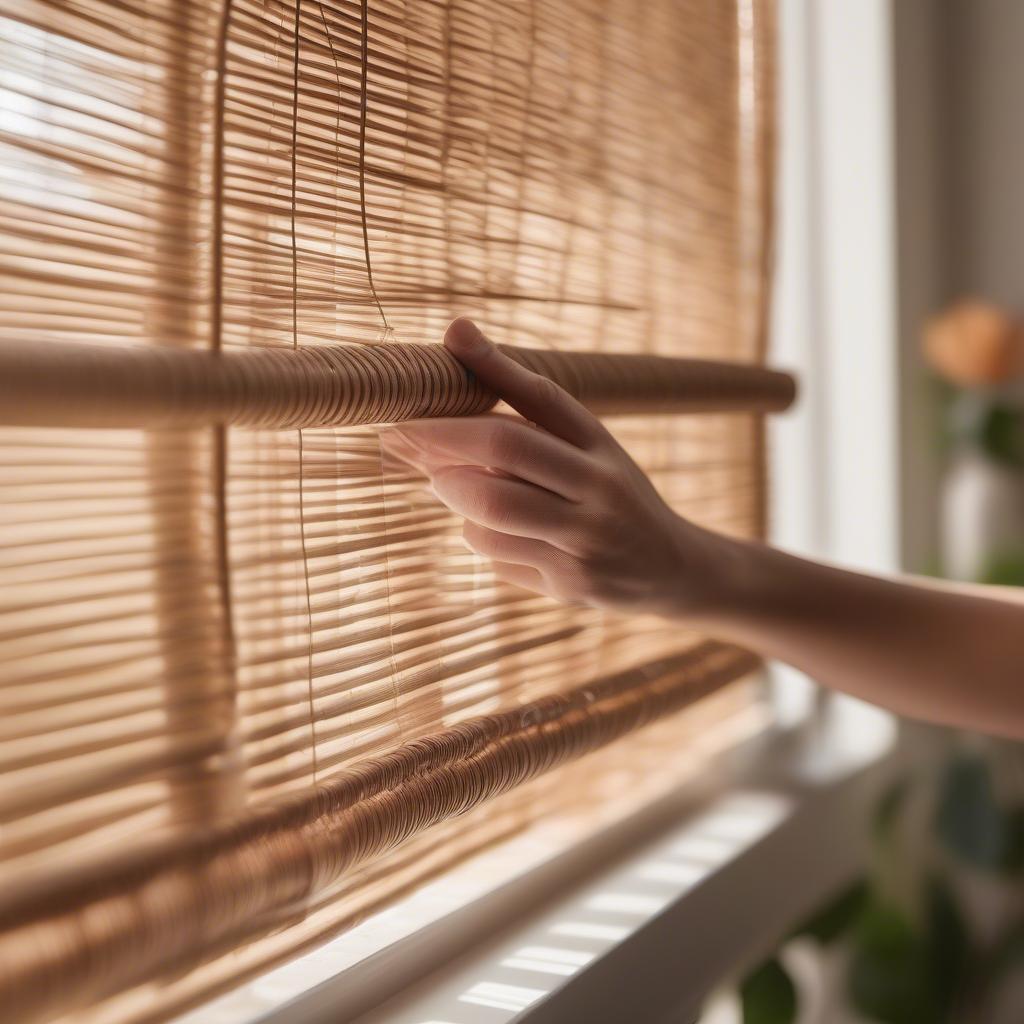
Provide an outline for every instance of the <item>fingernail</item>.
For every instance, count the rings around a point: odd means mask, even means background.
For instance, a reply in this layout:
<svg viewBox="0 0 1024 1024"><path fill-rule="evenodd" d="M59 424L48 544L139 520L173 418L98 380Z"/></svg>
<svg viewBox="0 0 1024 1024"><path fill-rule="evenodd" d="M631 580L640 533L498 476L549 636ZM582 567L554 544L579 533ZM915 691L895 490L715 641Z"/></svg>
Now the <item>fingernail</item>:
<svg viewBox="0 0 1024 1024"><path fill-rule="evenodd" d="M459 352L470 353L487 348L490 344L480 330L471 319L460 317L453 321L449 326L445 335L445 342L446 346Z"/></svg>

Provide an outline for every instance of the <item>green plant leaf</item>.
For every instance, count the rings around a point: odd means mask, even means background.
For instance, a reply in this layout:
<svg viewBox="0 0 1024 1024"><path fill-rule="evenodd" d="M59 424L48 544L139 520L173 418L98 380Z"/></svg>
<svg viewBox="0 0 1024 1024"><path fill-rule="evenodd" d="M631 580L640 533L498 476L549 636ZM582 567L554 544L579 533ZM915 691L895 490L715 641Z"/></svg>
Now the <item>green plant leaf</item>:
<svg viewBox="0 0 1024 1024"><path fill-rule="evenodd" d="M900 911L894 907L876 904L866 910L858 926L848 980L850 1001L854 1008L865 1017L886 1024L937 1024L935 1002L927 986L925 948L920 938Z"/></svg>
<svg viewBox="0 0 1024 1024"><path fill-rule="evenodd" d="M978 582L990 585L1024 587L1024 549L997 552L989 556L982 571L979 576Z"/></svg>
<svg viewBox="0 0 1024 1024"><path fill-rule="evenodd" d="M744 1024L792 1024L796 1019L798 1000L795 986L788 974L777 959L770 959L748 975L740 986Z"/></svg>
<svg viewBox="0 0 1024 1024"><path fill-rule="evenodd" d="M1001 985L1017 972L1024 972L1024 920L1017 920L999 937L982 965L984 976L984 987L989 998L998 991Z"/></svg>
<svg viewBox="0 0 1024 1024"><path fill-rule="evenodd" d="M868 887L865 879L861 877L795 929L793 935L805 935L813 938L823 945L827 945L850 933L862 914L868 902Z"/></svg>
<svg viewBox="0 0 1024 1024"><path fill-rule="evenodd" d="M950 1014L965 984L970 965L971 953L968 931L963 915L946 880L942 876L934 875L927 879L925 897L925 924L924 928L927 984L936 1001L937 1009L946 1015Z"/></svg>
<svg viewBox="0 0 1024 1024"><path fill-rule="evenodd" d="M1004 809L997 804L988 766L978 755L958 755L947 766L941 786L936 818L936 830L947 848L967 864L979 869L1004 874L1015 874L1024 869L1024 807Z"/></svg>
<svg viewBox="0 0 1024 1024"><path fill-rule="evenodd" d="M981 419L978 440L981 448L989 458L1006 465L1017 467L1024 466L1024 433L1020 411L1014 407L993 403L985 411Z"/></svg>
<svg viewBox="0 0 1024 1024"><path fill-rule="evenodd" d="M892 836L897 822L905 805L911 787L909 778L904 777L895 780L888 786L879 799L872 816L872 833L877 842L887 842Z"/></svg>
<svg viewBox="0 0 1024 1024"><path fill-rule="evenodd" d="M976 394L959 394L949 406L947 445L967 444L996 463L1015 468L1024 466L1024 419L1020 410L1016 406L992 400Z"/></svg>
<svg viewBox="0 0 1024 1024"><path fill-rule="evenodd" d="M1018 805L1005 813L1006 821L1007 839L1003 863L1004 872L1015 875L1024 873L1024 807Z"/></svg>
<svg viewBox="0 0 1024 1024"><path fill-rule="evenodd" d="M932 876L926 881L922 926L917 930L898 907L873 902L863 912L856 928L848 982L851 1004L866 1018L886 1024L939 1024L951 1020L958 996L963 991L971 964L970 940L962 913L945 879L940 876Z"/></svg>

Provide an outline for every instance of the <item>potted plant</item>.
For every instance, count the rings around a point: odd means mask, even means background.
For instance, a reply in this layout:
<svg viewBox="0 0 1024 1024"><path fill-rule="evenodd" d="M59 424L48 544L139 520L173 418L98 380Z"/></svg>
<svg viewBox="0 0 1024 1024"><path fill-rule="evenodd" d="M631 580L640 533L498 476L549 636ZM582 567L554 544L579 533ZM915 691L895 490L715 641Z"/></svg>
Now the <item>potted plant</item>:
<svg viewBox="0 0 1024 1024"><path fill-rule="evenodd" d="M989 303L970 298L956 303L934 318L924 330L924 357L949 388L948 415L949 453L940 497L942 574L950 578L974 582L1024 585L1024 397L1024 327L1011 314Z"/></svg>

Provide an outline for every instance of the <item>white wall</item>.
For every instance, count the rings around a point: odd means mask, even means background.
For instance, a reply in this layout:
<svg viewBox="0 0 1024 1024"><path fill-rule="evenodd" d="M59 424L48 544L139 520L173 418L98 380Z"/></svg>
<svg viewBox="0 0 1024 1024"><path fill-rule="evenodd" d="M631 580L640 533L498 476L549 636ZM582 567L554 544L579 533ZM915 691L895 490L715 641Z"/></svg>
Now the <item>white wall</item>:
<svg viewBox="0 0 1024 1024"><path fill-rule="evenodd" d="M792 417L773 428L771 439L774 460L773 539L782 546L868 570L891 572L900 565L900 485L899 358L896 303L895 162L893 147L892 0L782 0L780 7L780 150L778 262L773 327L773 359L795 367L802 377L801 406Z"/></svg>

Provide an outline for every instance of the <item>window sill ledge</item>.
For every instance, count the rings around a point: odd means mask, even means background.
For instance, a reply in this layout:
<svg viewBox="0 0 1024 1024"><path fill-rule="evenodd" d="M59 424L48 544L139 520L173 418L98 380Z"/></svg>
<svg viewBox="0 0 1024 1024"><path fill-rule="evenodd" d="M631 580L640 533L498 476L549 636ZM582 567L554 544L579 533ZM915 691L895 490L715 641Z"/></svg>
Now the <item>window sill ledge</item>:
<svg viewBox="0 0 1024 1024"><path fill-rule="evenodd" d="M546 1024L570 1020L659 1022L693 1019L710 988L764 956L788 927L856 873L865 856L865 820L876 793L896 769L896 722L884 713L847 699L832 699L821 714L796 728L772 731L731 752L714 792L699 784L669 798L479 900L259 1016L263 1024L313 1024L358 1021L362 1024Z"/></svg>

